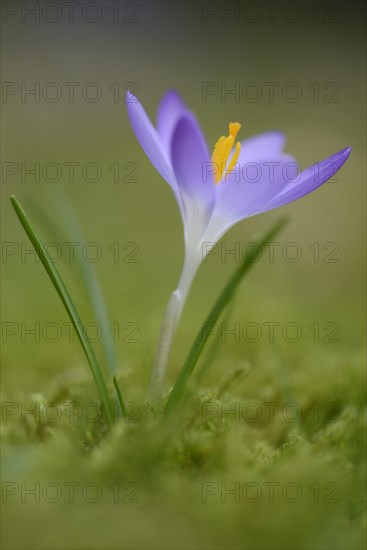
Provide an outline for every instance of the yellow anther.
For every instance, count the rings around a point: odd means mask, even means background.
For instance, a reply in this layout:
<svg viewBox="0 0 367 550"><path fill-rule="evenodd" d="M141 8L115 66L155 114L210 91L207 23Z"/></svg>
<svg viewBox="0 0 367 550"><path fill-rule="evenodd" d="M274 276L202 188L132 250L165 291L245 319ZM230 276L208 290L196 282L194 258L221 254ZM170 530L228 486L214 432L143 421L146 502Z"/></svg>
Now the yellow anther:
<svg viewBox="0 0 367 550"><path fill-rule="evenodd" d="M241 148L241 146L240 142L236 142L236 144L235 151L227 168L226 173L231 172L233 169L234 168L239 156Z"/></svg>
<svg viewBox="0 0 367 550"><path fill-rule="evenodd" d="M241 143L237 142L235 151L228 165L228 162L234 143L241 125L238 123L229 123L229 134L227 137L221 136L216 143L212 156L212 161L215 165L217 169L215 176L215 182L219 183L224 173L225 175L233 169L238 159L241 147Z"/></svg>
<svg viewBox="0 0 367 550"><path fill-rule="evenodd" d="M229 123L229 132L234 138L234 140L237 136L239 129L240 131L241 125L241 124L237 122L233 123Z"/></svg>
<svg viewBox="0 0 367 550"><path fill-rule="evenodd" d="M221 146L221 145L225 139L225 136L221 136L217 141L214 148L212 155L212 159L214 163L215 162L214 159L215 159L219 149Z"/></svg>

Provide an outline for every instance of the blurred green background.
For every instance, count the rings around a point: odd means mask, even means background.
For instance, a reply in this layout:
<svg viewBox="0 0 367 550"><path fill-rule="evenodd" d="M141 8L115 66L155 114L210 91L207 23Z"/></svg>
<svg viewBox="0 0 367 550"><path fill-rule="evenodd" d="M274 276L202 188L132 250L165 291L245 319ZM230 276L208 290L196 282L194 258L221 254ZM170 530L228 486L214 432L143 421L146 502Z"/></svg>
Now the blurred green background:
<svg viewBox="0 0 367 550"><path fill-rule="evenodd" d="M285 212L291 213L291 222L279 238L273 263L265 254L242 285L229 323L298 323L303 335L296 345L279 336L272 345L264 332L258 343L226 339L204 383L215 386L228 368L249 360L255 369L267 368L267 385L278 390L284 377L298 388L293 398L302 400L302 384L310 367L314 384L327 388L343 365L357 365L358 376L341 375L341 400L353 405L355 385L362 387L365 323L365 58L364 3L352 1L318 2L202 2L178 1L96 2L97 8L84 0L76 6L72 23L64 5L58 10L40 1L40 22L26 11L34 2L9 2L3 12L2 85L2 322L19 327L17 335L3 335L2 358L3 400L22 400L28 395L42 393L49 400L60 382L80 371L89 383L89 373L77 341L70 344L66 328L57 342L36 341L23 330L51 322L62 324L69 321L41 265L20 252L27 239L7 199L14 193L25 206L46 242L58 242L64 256L56 265L66 279L85 322L94 320L75 263L68 261L64 238L42 222L42 211L56 221L61 233L69 221L58 216L49 198L53 188L61 185L74 205L88 242L96 243L102 256L95 264L112 321L122 327L117 349L127 400L143 400L162 315L170 293L176 287L183 260L182 223L171 191L144 155L130 127L123 99L128 88L138 96L153 120L160 99L167 89L176 88L201 121L211 148L232 119L242 123L240 139L271 129L280 129L288 136L287 149L304 168L347 146L352 146L351 158L335 178L314 193L293 204L240 223L220 241L230 249L241 242L241 248ZM183 519L187 511L171 493L183 490L182 479L176 471L169 482L160 471L162 503L157 493L150 503L156 512L131 512L131 525L145 524L152 537L131 533L124 543L116 526L125 512L113 508L101 530L108 532L108 547L145 548L254 547L257 531L247 519L247 527L256 534L245 544L241 515L215 538L220 511L203 512L200 535ZM223 259L219 253L208 258L196 278L173 349L168 381L172 384L206 313L237 264L232 254ZM107 539L84 539L82 527L69 518L70 538L63 546L61 528L55 542L40 524L42 513L57 526L50 510L34 510L24 533L17 533L18 513L29 514L26 506L9 511L7 548L101 548ZM34 456L24 440L8 448L9 462L22 455L17 475L21 480L28 453L38 465L49 455L38 450ZM338 326L337 343L314 342L310 325L332 323ZM296 547L293 536L276 538L277 520L259 545L263 548ZM210 81L220 89L240 87L240 98L219 92L203 100L203 87ZM333 537L308 539L300 535L297 548L327 548ZM289 242L297 242L303 255L297 262L287 261L281 252ZM122 342L127 333L126 322L138 325L137 343ZM161 534L167 526L164 513L176 518L178 535ZM307 529L322 532L315 506L311 508ZM52 183L53 169L41 175L48 162L63 167L59 183ZM93 168L85 176L83 165L97 163L102 174L95 183ZM261 375L252 381L252 398L261 395ZM128 243L135 243L137 262L127 263ZM40 182L23 170L40 163ZM360 548L360 540L340 540L340 548ZM69 444L58 443L59 455L68 460ZM39 86L39 101L21 92ZM77 162L73 183L65 164ZM113 260L113 243L119 243L119 262ZM296 83L300 99L293 102L294 87L288 83ZM58 467L44 467L58 480ZM269 100L269 83L274 83L274 100ZM334 248L336 262L324 261ZM319 262L314 259L315 242L320 250ZM69 97L70 83L74 83L75 98ZM121 170L116 183L112 165ZM56 89L62 93L58 101L52 101ZM95 89L102 95L98 101L93 101ZM80 507L81 518L91 509ZM280 360L283 370L272 369ZM126 181L134 169L133 181ZM191 499L189 490L183 499Z"/></svg>

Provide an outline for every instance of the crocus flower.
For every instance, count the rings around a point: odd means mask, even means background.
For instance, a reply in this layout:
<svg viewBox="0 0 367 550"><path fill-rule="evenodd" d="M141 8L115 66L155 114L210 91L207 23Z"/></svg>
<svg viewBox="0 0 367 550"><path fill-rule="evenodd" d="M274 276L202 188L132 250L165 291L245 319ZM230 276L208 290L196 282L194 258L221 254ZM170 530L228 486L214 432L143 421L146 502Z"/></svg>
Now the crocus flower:
<svg viewBox="0 0 367 550"><path fill-rule="evenodd" d="M250 138L242 142L236 141L241 125L237 122L229 124L228 135L218 138L211 156L201 128L196 118L176 92L170 91L164 95L159 106L156 127L152 124L143 107L134 95L128 92L126 100L128 113L132 127L140 144L153 165L170 186L176 199L183 221L185 245L185 260L179 284L171 297L163 324L151 382L157 396L161 392L170 346L183 307L193 279L203 258L228 229L243 219L287 204L311 192L328 180L342 167L350 153L350 148L346 148L300 172L294 158L284 152L285 137L280 131L271 131Z"/></svg>

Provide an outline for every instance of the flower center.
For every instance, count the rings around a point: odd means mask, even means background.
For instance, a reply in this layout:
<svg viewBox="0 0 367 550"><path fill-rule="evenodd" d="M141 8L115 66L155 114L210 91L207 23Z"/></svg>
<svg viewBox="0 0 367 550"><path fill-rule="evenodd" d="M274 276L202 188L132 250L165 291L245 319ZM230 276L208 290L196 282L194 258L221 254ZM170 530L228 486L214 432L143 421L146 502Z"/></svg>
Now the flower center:
<svg viewBox="0 0 367 550"><path fill-rule="evenodd" d="M221 136L216 143L212 155L212 163L214 163L217 169L214 175L215 183L219 183L224 175L226 176L228 173L232 171L238 159L241 147L241 143L236 141L235 150L230 161L229 160L230 155L238 132L241 127L240 123L237 122L233 123L229 123L229 134L227 137Z"/></svg>

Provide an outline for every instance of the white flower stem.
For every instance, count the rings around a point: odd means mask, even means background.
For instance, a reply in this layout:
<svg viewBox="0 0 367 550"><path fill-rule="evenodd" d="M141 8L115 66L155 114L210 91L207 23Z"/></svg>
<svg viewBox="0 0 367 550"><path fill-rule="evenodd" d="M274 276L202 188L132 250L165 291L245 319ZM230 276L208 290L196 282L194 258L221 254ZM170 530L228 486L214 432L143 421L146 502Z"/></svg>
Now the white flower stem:
<svg viewBox="0 0 367 550"><path fill-rule="evenodd" d="M159 339L157 347L150 379L149 398L159 402L162 398L167 367L170 352L176 331L186 300L190 288L198 267L197 255L186 258L178 287L172 294L167 305L161 326Z"/></svg>
<svg viewBox="0 0 367 550"><path fill-rule="evenodd" d="M175 334L179 319L179 305L180 299L178 290L175 290L170 297L162 322L159 339L154 360L153 367L151 372L149 396L151 400L160 401L162 394L165 375L170 351L174 335Z"/></svg>

